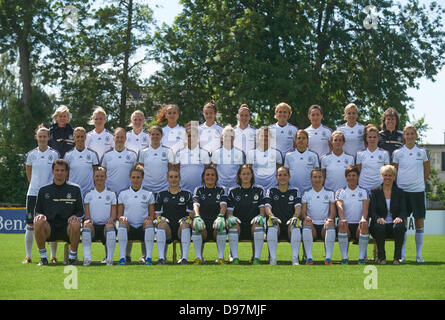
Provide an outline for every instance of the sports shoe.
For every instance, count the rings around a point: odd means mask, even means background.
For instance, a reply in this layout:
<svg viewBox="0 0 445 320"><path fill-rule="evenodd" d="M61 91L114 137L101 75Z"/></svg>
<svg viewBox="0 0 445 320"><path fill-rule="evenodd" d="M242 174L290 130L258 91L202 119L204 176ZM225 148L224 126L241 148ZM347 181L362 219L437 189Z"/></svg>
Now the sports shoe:
<svg viewBox="0 0 445 320"><path fill-rule="evenodd" d="M416 257L416 262L419 263L424 263L424 259L420 257Z"/></svg>
<svg viewBox="0 0 445 320"><path fill-rule="evenodd" d="M365 259L358 259L358 265L365 265Z"/></svg>
<svg viewBox="0 0 445 320"><path fill-rule="evenodd" d="M75 264L77 259L68 259L67 264L70 265L74 265Z"/></svg>
<svg viewBox="0 0 445 320"><path fill-rule="evenodd" d="M146 261L146 257L145 256L141 256L139 260L139 262L145 263Z"/></svg>
<svg viewBox="0 0 445 320"><path fill-rule="evenodd" d="M217 264L222 265L226 264L225 263L225 260L221 258L220 257L217 261Z"/></svg>
<svg viewBox="0 0 445 320"><path fill-rule="evenodd" d="M126 262L131 263L131 256L126 256L125 258Z"/></svg>
<svg viewBox="0 0 445 320"><path fill-rule="evenodd" d="M203 263L201 259L200 258L196 258L194 261L194 265L202 265Z"/></svg>
<svg viewBox="0 0 445 320"><path fill-rule="evenodd" d="M83 262L83 266L89 266L90 265L92 261L89 259L85 259Z"/></svg>
<svg viewBox="0 0 445 320"><path fill-rule="evenodd" d="M38 266L48 265L48 259L46 258L41 258L39 264L38 262Z"/></svg>
<svg viewBox="0 0 445 320"><path fill-rule="evenodd" d="M252 264L255 265L259 265L260 263L260 259L256 258L254 258Z"/></svg>
<svg viewBox="0 0 445 320"><path fill-rule="evenodd" d="M108 262L106 257L99 263L103 264L107 264Z"/></svg>
<svg viewBox="0 0 445 320"><path fill-rule="evenodd" d="M111 260L106 260L106 265L108 266L112 266L113 265L113 261Z"/></svg>
<svg viewBox="0 0 445 320"><path fill-rule="evenodd" d="M181 259L177 262L182 265L187 265L188 262L187 259L181 258L183 259Z"/></svg>
<svg viewBox="0 0 445 320"><path fill-rule="evenodd" d="M292 265L299 265L299 261L298 258L294 257L292 257Z"/></svg>
<svg viewBox="0 0 445 320"><path fill-rule="evenodd" d="M52 257L51 259L51 263L56 264L58 261L56 257Z"/></svg>
<svg viewBox="0 0 445 320"><path fill-rule="evenodd" d="M272 259L271 257L269 264L272 265L277 265L277 259Z"/></svg>
<svg viewBox="0 0 445 320"><path fill-rule="evenodd" d="M330 258L326 258L328 259L325 259L325 265L332 265L332 262Z"/></svg>
<svg viewBox="0 0 445 320"><path fill-rule="evenodd" d="M342 259L341 261L341 265L348 265L349 263L348 259Z"/></svg>
<svg viewBox="0 0 445 320"><path fill-rule="evenodd" d="M406 261L404 257L400 259L399 260L400 263L405 263L405 261Z"/></svg>
<svg viewBox="0 0 445 320"><path fill-rule="evenodd" d="M232 264L237 265L238 265L240 261L239 262L239 258L233 258Z"/></svg>
<svg viewBox="0 0 445 320"><path fill-rule="evenodd" d="M165 259L159 259L157 265L165 265L166 263Z"/></svg>
<svg viewBox="0 0 445 320"><path fill-rule="evenodd" d="M145 263L145 265L152 265L152 259L147 257L144 261Z"/></svg>
<svg viewBox="0 0 445 320"><path fill-rule="evenodd" d="M126 259L124 258L122 258L120 259L118 264L121 265L126 265Z"/></svg>
<svg viewBox="0 0 445 320"><path fill-rule="evenodd" d="M309 258L308 260L307 258L306 265L313 265L313 260Z"/></svg>
<svg viewBox="0 0 445 320"><path fill-rule="evenodd" d="M32 261L30 257L25 257L25 259L21 262L24 264L32 263Z"/></svg>

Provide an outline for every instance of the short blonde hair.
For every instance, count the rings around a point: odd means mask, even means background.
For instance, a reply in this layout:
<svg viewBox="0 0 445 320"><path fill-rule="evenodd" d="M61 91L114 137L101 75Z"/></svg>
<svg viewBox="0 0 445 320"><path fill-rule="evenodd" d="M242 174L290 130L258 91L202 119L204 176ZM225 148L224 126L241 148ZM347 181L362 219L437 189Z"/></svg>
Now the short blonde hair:
<svg viewBox="0 0 445 320"><path fill-rule="evenodd" d="M102 107L98 106L96 106L90 119L88 123L88 125L94 125L94 117L98 114L103 114L105 118L105 121L107 116L105 111Z"/></svg>
<svg viewBox="0 0 445 320"><path fill-rule="evenodd" d="M342 136L344 143L345 141L345 137L343 132L339 130L335 130L337 131L334 131L331 135L329 139L329 142L331 142L331 144L334 138L334 136L338 135Z"/></svg>
<svg viewBox="0 0 445 320"><path fill-rule="evenodd" d="M222 136L223 136L227 134L229 134L234 137L235 136L235 132L232 126L231 125L227 125L222 131L221 137Z"/></svg>
<svg viewBox="0 0 445 320"><path fill-rule="evenodd" d="M380 168L380 174L383 175L383 173L389 170L393 175L393 177L396 177L397 171L395 167L392 165L388 164L383 166Z"/></svg>
<svg viewBox="0 0 445 320"><path fill-rule="evenodd" d="M143 116L142 117L142 118L145 123L145 118L144 114L141 110L137 110L133 112L130 118L130 122L129 127L133 127L132 122L133 118L137 115Z"/></svg>
<svg viewBox="0 0 445 320"><path fill-rule="evenodd" d="M411 124L409 124L405 126L403 130L404 135L406 131L406 130L411 129L413 129L415 132L417 136L418 134L417 128L413 125Z"/></svg>
<svg viewBox="0 0 445 320"><path fill-rule="evenodd" d="M352 103L349 103L349 104L345 106L344 111L344 120L347 120L346 114L348 109L354 108L358 114L358 106L357 108L356 104Z"/></svg>
<svg viewBox="0 0 445 320"><path fill-rule="evenodd" d="M56 124L56 118L61 114L66 112L68 116L68 124L70 121L70 113L69 108L65 105L61 105L61 106L57 108L55 112L54 112L52 116L54 124L55 122Z"/></svg>
<svg viewBox="0 0 445 320"><path fill-rule="evenodd" d="M74 136L75 132L79 131L84 133L86 136L86 129L82 127L77 127L73 130L73 134Z"/></svg>
<svg viewBox="0 0 445 320"><path fill-rule="evenodd" d="M292 113L292 109L291 108L287 103L283 102L279 103L275 108L275 115L279 109L284 109L289 112L289 117L290 117Z"/></svg>

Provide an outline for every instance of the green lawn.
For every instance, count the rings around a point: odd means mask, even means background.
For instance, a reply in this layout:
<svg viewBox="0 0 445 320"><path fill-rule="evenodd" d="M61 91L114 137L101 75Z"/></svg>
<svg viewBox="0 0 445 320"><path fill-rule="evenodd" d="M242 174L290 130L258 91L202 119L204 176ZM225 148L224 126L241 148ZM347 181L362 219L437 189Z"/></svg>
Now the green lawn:
<svg viewBox="0 0 445 320"><path fill-rule="evenodd" d="M415 263L415 249L414 236L408 236L407 255L407 263L400 266L377 266L377 289L365 290L364 283L367 274L364 266L359 266L353 261L347 266L339 265L340 251L337 242L334 249L334 265L328 266L323 265L323 243L314 243L314 259L317 263L311 266L302 265L294 266L290 265L290 243L280 243L278 247L278 266L267 265L267 244L263 246L262 265L254 266L247 263L251 254L250 243L240 243L240 253L241 265L215 265L216 253L216 243L206 244L205 252L206 264L199 266L191 265L183 266L170 263L164 266L135 264L124 266L107 266L96 263L87 267L80 265L76 266L78 278L78 289L64 289L65 277L73 276L71 272L64 273L65 267L62 263L41 267L37 266L39 259L35 243L33 249L33 264L23 265L21 262L24 257L24 235L12 235L0 234L1 249L0 254L0 299L151 299L226 300L247 300L354 299L445 299L445 236L425 236L423 255L426 263L420 266ZM105 254L101 244L95 243L92 249L93 259L101 260ZM352 261L358 257L358 246L350 245L349 256ZM134 244L132 255L133 260L137 260L140 255L140 244ZM393 252L393 242L387 243L387 256L389 262ZM59 245L57 256L59 260L63 261L63 246ZM189 254L189 260L194 261L193 244ZM157 249L155 244L153 261L157 260ZM372 244L368 249L368 256L372 258ZM82 259L82 249L80 245L78 258ZM118 261L118 248L116 247L115 260ZM168 256L171 262L171 247ZM225 249L228 257L228 243Z"/></svg>

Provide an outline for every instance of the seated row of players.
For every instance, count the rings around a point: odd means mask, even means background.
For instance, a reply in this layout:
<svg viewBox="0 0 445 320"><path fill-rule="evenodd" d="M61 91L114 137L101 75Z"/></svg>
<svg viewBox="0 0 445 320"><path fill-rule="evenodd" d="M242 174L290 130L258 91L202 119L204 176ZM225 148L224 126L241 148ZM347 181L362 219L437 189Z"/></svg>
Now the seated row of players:
<svg viewBox="0 0 445 320"><path fill-rule="evenodd" d="M212 137L211 132L201 133L218 126L214 121L216 113L215 104L207 104L204 108L205 123L199 127L191 126L186 130L177 124L179 113L177 106L173 105L166 106L162 114L168 121L167 127L162 128L155 126L151 128L148 136L141 135L144 120L142 112L135 112L132 116L133 130L128 133L122 128L116 129L113 136L104 135L105 113L100 109L95 110L92 119L97 128L86 135L84 128L75 128L73 137L75 148L64 155L70 166L69 181L80 184L84 196L92 187L92 171L99 163L99 153L103 154L101 164L108 170L107 188L117 193L130 186L129 170L137 162L144 164L144 179L142 185L155 193L165 190L168 186L168 182L165 178L167 169L175 166L179 168L182 176L181 187L187 190L193 190L201 184L199 177L204 165L211 162L216 164L220 185L229 188L236 186L235 173L242 163L252 164L256 182L267 190L276 184L276 169L282 165L290 169L291 185L299 190L306 190L311 187L310 174L312 168L320 166L326 169L326 188L333 190L337 190L345 186L344 169L355 162L353 157L344 152L345 148L352 146L354 139L348 130L338 130L328 135L321 124L322 112L320 106L312 106L308 112L312 125L305 130L298 130L286 122L290 115L290 107L285 104L278 105L275 113L278 121L276 125L256 130L249 126L250 112L246 105L240 108L238 116L240 124L235 130L228 126L222 132L222 146L211 153L201 147L202 137ZM382 183L378 170L382 165L390 163L389 153L379 148L379 134L378 129L370 125L363 130L356 121L357 117L357 108L353 105L348 105L345 109L346 124L341 127L355 130L364 136L362 142L356 141L355 148L359 150L364 143L368 148L357 153L356 162L362 171L358 185L368 190ZM48 167L59 155L47 145L49 138L48 129L41 127L37 131L36 136L39 146L27 155L27 172L30 185L27 199L28 215L27 223L32 225L32 210L38 188L48 183L52 179ZM429 161L427 153L415 145L416 131L414 127L406 126L404 136L411 136L408 149L417 148L416 156L420 154L412 163L420 162L423 170L412 166L408 157L401 158L409 164L404 165L402 178L406 191L423 194L421 180L426 181L429 173ZM325 140L328 149L331 144L332 151L323 156L319 162L318 154L310 151L311 145L314 151ZM296 147L294 151L288 152L283 159L283 153L269 145L283 146L283 141ZM398 124L397 114L389 114L382 123L389 126ZM248 151L247 155L235 147L238 137L241 141L241 147L245 148L249 145L257 148ZM180 133L186 131L187 147L180 149L178 142L182 140ZM423 219L416 219L416 226L419 230L423 228ZM177 144L170 144L171 149L161 144L176 140ZM390 142L392 147L398 143L399 138ZM138 154L130 149L144 148ZM94 151L86 147L87 143L98 150ZM414 205L421 195L417 194L413 201ZM289 127L288 134L279 129ZM30 251L27 241L27 257ZM349 123L355 119L355 126ZM398 157L394 157L394 162L398 161ZM208 143L215 144L214 139ZM40 158L45 160L39 164ZM105 150L114 146L110 151Z"/></svg>

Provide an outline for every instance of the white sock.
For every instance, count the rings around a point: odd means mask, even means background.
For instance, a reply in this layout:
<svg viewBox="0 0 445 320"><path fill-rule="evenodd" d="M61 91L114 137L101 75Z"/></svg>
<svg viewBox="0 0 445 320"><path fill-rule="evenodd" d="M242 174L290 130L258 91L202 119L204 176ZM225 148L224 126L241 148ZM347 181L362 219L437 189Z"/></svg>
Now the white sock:
<svg viewBox="0 0 445 320"><path fill-rule="evenodd" d="M125 260L126 255L126 251L128 240L128 238L127 227L123 226L118 228L118 234L117 236L119 248L120 259L124 258Z"/></svg>
<svg viewBox="0 0 445 320"><path fill-rule="evenodd" d="M325 238L326 258L327 259L331 259L335 242L335 238L336 234L335 229L334 227L328 227L326 231Z"/></svg>
<svg viewBox="0 0 445 320"><path fill-rule="evenodd" d="M278 230L276 226L273 226L268 228L267 237L267 242L271 259L276 260L277 258L277 253L276 255L277 250L278 236Z"/></svg>
<svg viewBox="0 0 445 320"><path fill-rule="evenodd" d="M236 229L229 229L228 240L229 240L229 244L233 259L234 258L238 258L238 237L239 239L238 230Z"/></svg>
<svg viewBox="0 0 445 320"><path fill-rule="evenodd" d="M359 259L365 259L365 258L367 255L367 249L369 241L369 234L364 235L360 234L359 241Z"/></svg>
<svg viewBox="0 0 445 320"><path fill-rule="evenodd" d="M264 231L263 227L256 227L254 230L254 258L260 259L261 257L261 253L264 241Z"/></svg>
<svg viewBox="0 0 445 320"><path fill-rule="evenodd" d="M57 242L50 242L50 248L51 258L55 258L56 257L57 249Z"/></svg>
<svg viewBox="0 0 445 320"><path fill-rule="evenodd" d="M422 251L424 239L424 228L418 228L420 229L416 229L415 237L416 247L416 258L421 258ZM405 234L406 236L406 233Z"/></svg>
<svg viewBox="0 0 445 320"><path fill-rule="evenodd" d="M312 252L313 242L312 227L310 226L305 226L304 228L303 226L302 237L304 245L304 248L306 252L307 259L313 259Z"/></svg>
<svg viewBox="0 0 445 320"><path fill-rule="evenodd" d="M341 253L342 259L348 259L348 234L346 233L338 233L338 241Z"/></svg>
<svg viewBox="0 0 445 320"><path fill-rule="evenodd" d="M182 255L182 259L188 260L188 255L191 239L191 229L189 228L182 228L181 235L181 239Z"/></svg>
<svg viewBox="0 0 445 320"><path fill-rule="evenodd" d="M31 257L33 243L34 241L34 228L28 225L26 226L25 239L25 247L26 257Z"/></svg>
<svg viewBox="0 0 445 320"><path fill-rule="evenodd" d="M41 258L47 258L47 251L45 247L44 249L40 250L39 249L39 254Z"/></svg>
<svg viewBox="0 0 445 320"><path fill-rule="evenodd" d="M223 232L218 232L217 235L216 239L218 251L218 258L220 259L224 259L224 254L226 242L227 234L225 230L221 231Z"/></svg>
<svg viewBox="0 0 445 320"><path fill-rule="evenodd" d="M108 229L106 233L106 240L107 256L107 260L109 261L113 261L113 257L116 243L116 234L114 229Z"/></svg>
<svg viewBox="0 0 445 320"><path fill-rule="evenodd" d="M159 228L157 230L156 237L158 249L159 259L165 260L165 255L166 237L166 233L165 229Z"/></svg>
<svg viewBox="0 0 445 320"><path fill-rule="evenodd" d="M407 237L407 232L405 232L404 239L401 252L401 258L404 259L405 259L405 252Z"/></svg>
<svg viewBox="0 0 445 320"><path fill-rule="evenodd" d="M196 257L202 260L202 236L201 234L194 231L192 233L192 240L194 245Z"/></svg>
<svg viewBox="0 0 445 320"><path fill-rule="evenodd" d="M69 259L77 259L77 251L74 251L70 250L69 255Z"/></svg>
<svg viewBox="0 0 445 320"><path fill-rule="evenodd" d="M155 230L153 226L147 226L145 229L144 240L145 246L145 250L146 250L144 254L146 258L152 258L152 252L154 244L155 234Z"/></svg>
<svg viewBox="0 0 445 320"><path fill-rule="evenodd" d="M91 247L92 237L91 230L87 228L84 228L82 234L82 246L83 248L84 260L92 260L91 253Z"/></svg>
<svg viewBox="0 0 445 320"><path fill-rule="evenodd" d="M301 234L301 230L302 229L293 227L292 229L291 227L291 242L292 254L292 258L298 259L300 246L301 246L301 242L302 238Z"/></svg>

